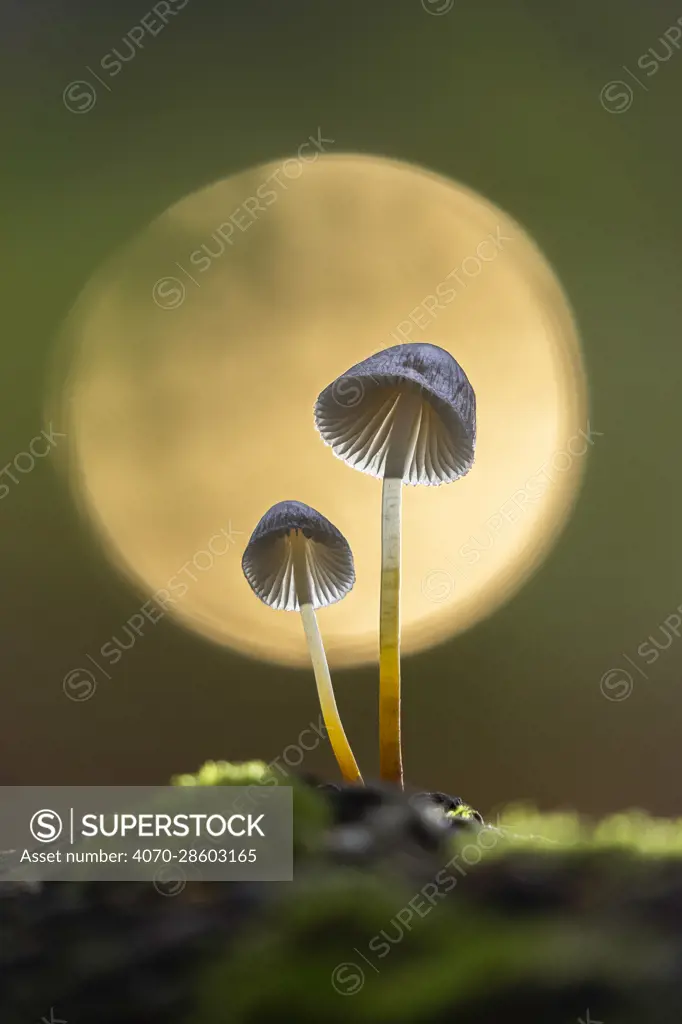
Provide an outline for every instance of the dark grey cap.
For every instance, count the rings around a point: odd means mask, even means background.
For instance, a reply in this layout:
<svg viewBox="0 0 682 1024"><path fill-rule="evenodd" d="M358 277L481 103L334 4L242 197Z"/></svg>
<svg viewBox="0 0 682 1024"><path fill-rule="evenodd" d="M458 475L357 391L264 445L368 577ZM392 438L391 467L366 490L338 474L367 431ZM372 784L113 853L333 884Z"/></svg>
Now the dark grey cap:
<svg viewBox="0 0 682 1024"><path fill-rule="evenodd" d="M436 485L453 481L466 474L473 464L476 438L476 406L475 393L464 371L448 352L433 344L416 343L395 346L376 353L352 367L320 393L314 411L316 425L323 439L339 457L355 468L374 476L383 477L393 415L398 394L407 390L418 393L422 400L420 424L413 455L405 470L404 483Z"/></svg>
<svg viewBox="0 0 682 1024"><path fill-rule="evenodd" d="M306 540L306 558L309 592L314 609L340 601L352 588L355 581L355 570L351 549L341 532L327 519L308 505L297 501L282 501L272 506L261 519L252 534L242 557L242 568L245 576L255 594L266 604L278 610L295 611L300 608L294 578L294 568L292 548L288 538L291 533L299 531Z"/></svg>

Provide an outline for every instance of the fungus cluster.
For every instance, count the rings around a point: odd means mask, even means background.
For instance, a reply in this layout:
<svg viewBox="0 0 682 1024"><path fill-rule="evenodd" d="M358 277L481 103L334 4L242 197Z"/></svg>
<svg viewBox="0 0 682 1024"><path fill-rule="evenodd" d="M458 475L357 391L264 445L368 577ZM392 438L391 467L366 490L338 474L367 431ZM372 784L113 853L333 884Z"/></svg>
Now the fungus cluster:
<svg viewBox="0 0 682 1024"><path fill-rule="evenodd" d="M413 343L388 348L351 367L321 392L314 406L315 424L324 442L349 466L382 479L379 711L380 773L383 780L403 786L401 742L400 606L401 514L403 484L438 485L457 480L468 472L474 461L476 433L476 396L463 370L450 354L433 344ZM298 501L282 501L268 510L255 528L241 560L244 574L255 594L268 606L283 611L300 611L315 676L323 717L344 780L362 784L362 778L341 723L315 610L340 601L354 586L355 573L351 548L341 532L320 513ZM343 404L339 396L354 394L353 404Z"/></svg>

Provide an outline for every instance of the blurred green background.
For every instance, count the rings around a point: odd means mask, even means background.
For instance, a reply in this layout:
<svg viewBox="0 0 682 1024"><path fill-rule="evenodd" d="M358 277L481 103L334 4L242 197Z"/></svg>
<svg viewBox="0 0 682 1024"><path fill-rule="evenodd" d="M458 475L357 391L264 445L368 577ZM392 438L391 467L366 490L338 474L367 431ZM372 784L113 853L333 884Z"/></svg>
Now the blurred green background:
<svg viewBox="0 0 682 1024"><path fill-rule="evenodd" d="M408 160L465 183L507 210L533 235L561 279L577 314L589 377L592 427L605 435L593 446L576 512L549 558L520 594L486 622L448 644L404 662L406 776L414 786L458 793L485 812L515 798L597 812L637 805L655 813L680 814L676 782L682 721L682 639L659 628L682 602L678 526L682 501L679 462L682 289L681 139L682 57L673 29L682 9L662 0L578 0L569 6L538 0L454 0L402 0L187 0L175 0L167 26L102 86L89 73L141 20L153 6L127 0L97 7L75 0L6 0L2 12L3 90L3 309L0 464L5 467L41 429L50 356L59 324L96 266L172 203L213 180L290 152L319 125L335 142L335 152L356 151ZM126 657L115 677L82 704L64 697L63 675L139 609L139 597L108 565L47 458L0 494L2 574L0 784L149 782L197 767L205 758L276 758L318 714L311 673L276 669L234 656L163 619ZM376 670L337 673L340 707L361 764L376 765ZM94 85L95 106L79 114L66 108L63 91L79 78ZM325 744L309 755L302 768L336 777L331 753ZM651 636L667 648L649 665L636 651ZM610 669L625 669L626 675L599 683Z"/></svg>

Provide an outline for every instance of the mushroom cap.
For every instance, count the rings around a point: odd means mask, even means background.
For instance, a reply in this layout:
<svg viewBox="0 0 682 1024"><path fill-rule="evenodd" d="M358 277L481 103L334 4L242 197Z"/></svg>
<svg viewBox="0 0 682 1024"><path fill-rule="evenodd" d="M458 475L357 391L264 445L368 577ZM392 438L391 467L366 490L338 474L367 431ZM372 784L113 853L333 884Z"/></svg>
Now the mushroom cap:
<svg viewBox="0 0 682 1024"><path fill-rule="evenodd" d="M294 578L294 560L290 534L300 531L305 539L305 556L311 601L314 608L326 607L340 600L352 589L355 581L355 572L352 552L348 543L339 530L327 519L313 508L301 502L290 500L274 504L260 520L253 532L242 557L242 568L249 585L262 602L278 610L293 611L301 610Z"/></svg>
<svg viewBox="0 0 682 1024"><path fill-rule="evenodd" d="M466 474L473 464L476 438L476 402L474 390L462 368L450 354L438 346L426 343L410 343L384 349L353 366L322 391L317 400L314 412L316 425L324 441L333 448L334 454L355 468L377 477L383 477L392 424L399 396L410 391L421 396L421 416L414 451L405 469L403 483L437 485L453 481Z"/></svg>

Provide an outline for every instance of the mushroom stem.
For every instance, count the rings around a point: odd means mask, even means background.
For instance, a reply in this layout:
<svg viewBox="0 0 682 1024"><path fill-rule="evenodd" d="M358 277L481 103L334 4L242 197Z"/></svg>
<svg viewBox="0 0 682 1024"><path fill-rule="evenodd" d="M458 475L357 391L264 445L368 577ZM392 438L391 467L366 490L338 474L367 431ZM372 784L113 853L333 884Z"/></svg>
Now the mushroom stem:
<svg viewBox="0 0 682 1024"><path fill-rule="evenodd" d="M401 747L401 710L400 637L400 578L402 479L384 477L382 491L382 556L380 610L380 657L379 718L380 772L381 779L403 785L403 773Z"/></svg>
<svg viewBox="0 0 682 1024"><path fill-rule="evenodd" d="M418 392L405 392L398 398L393 421L382 489L382 556L380 614L380 682L379 705L380 777L403 787L403 774L401 742L400 604L402 484L405 468L412 457L417 440L421 418L421 399Z"/></svg>
<svg viewBox="0 0 682 1024"><path fill-rule="evenodd" d="M329 740L345 781L362 784L363 780L342 725L334 694L328 663L311 598L306 555L306 538L297 531L291 539L293 559L294 578L304 630L315 677L322 714Z"/></svg>

